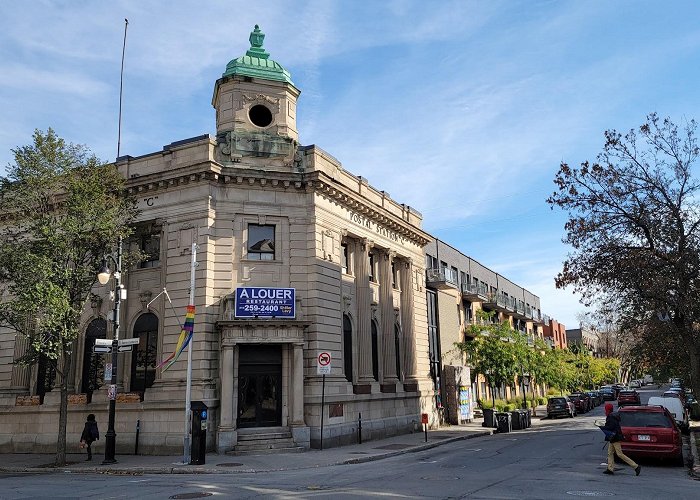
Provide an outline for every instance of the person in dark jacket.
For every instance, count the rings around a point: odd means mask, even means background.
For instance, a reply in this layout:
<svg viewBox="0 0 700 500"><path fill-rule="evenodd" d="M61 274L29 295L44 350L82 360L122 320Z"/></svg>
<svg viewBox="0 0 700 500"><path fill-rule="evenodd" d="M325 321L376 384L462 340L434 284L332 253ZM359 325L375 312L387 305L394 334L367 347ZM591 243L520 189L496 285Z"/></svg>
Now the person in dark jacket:
<svg viewBox="0 0 700 500"><path fill-rule="evenodd" d="M86 460L87 461L91 460L92 458L91 446L94 441L99 439L99 432L97 424L95 418L95 414L89 414L85 423L84 428L81 435L81 442L84 442L86 447L88 456Z"/></svg>
<svg viewBox="0 0 700 500"><path fill-rule="evenodd" d="M640 473L641 467L630 458L623 453L621 447L620 443L624 438L620 424L620 415L612 412L613 408L612 403L606 403L605 407L606 417L605 425L601 428L606 431L606 441L609 441L608 450L607 467L604 473L610 475L614 474L614 459L615 455L625 462L633 468L637 477Z"/></svg>

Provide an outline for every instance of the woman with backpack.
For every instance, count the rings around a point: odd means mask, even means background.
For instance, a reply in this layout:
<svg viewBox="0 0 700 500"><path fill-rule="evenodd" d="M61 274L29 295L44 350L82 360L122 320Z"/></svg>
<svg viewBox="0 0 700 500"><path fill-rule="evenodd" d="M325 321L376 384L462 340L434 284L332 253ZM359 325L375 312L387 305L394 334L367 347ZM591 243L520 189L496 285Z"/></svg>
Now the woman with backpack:
<svg viewBox="0 0 700 500"><path fill-rule="evenodd" d="M615 455L633 468L637 477L640 473L641 467L630 458L623 453L621 447L620 443L624 438L620 424L620 418L618 414L612 412L614 406L610 403L605 404L606 419L605 424L601 429L605 434L605 440L609 442L608 447L607 467L604 473L610 475L614 475L614 459Z"/></svg>
<svg viewBox="0 0 700 500"><path fill-rule="evenodd" d="M84 428L81 435L81 448L83 443L87 449L88 456L86 461L90 461L92 458L91 445L94 441L99 439L99 432L97 424L95 418L95 414L89 414L85 423Z"/></svg>

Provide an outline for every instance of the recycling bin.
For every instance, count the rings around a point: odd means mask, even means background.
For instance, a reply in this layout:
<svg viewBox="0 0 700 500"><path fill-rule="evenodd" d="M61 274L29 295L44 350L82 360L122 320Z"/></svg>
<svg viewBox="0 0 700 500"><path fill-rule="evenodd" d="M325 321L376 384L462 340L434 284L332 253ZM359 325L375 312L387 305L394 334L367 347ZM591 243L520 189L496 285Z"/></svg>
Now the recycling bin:
<svg viewBox="0 0 700 500"><path fill-rule="evenodd" d="M504 433L511 432L512 428L512 418L510 413L500 412L495 414L496 419L497 431L499 433Z"/></svg>
<svg viewBox="0 0 700 500"><path fill-rule="evenodd" d="M526 422L524 414L522 410L515 410L510 413L511 417L511 422L512 430L521 430L526 428Z"/></svg>
<svg viewBox="0 0 700 500"><path fill-rule="evenodd" d="M191 401L191 418L192 426L191 433L192 437L191 442L190 465L205 465L206 443L206 431L208 419L208 407L202 401Z"/></svg>
<svg viewBox="0 0 700 500"><path fill-rule="evenodd" d="M494 428L496 427L495 416L494 418L495 413L494 409L482 409L483 413L484 421L482 425L483 427Z"/></svg>

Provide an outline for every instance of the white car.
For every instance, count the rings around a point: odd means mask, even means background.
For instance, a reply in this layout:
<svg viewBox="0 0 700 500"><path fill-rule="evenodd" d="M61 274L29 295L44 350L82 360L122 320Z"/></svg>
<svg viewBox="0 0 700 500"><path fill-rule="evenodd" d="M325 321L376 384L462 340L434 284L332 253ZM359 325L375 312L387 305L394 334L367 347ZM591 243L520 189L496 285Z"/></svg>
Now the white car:
<svg viewBox="0 0 700 500"><path fill-rule="evenodd" d="M639 380L632 380L629 385L630 388L640 388L641 386L641 384Z"/></svg>
<svg viewBox="0 0 700 500"><path fill-rule="evenodd" d="M656 405L665 407L672 415L679 427L683 432L687 432L689 429L689 419L687 410L684 407L680 399L675 397L650 397L648 401L648 406Z"/></svg>

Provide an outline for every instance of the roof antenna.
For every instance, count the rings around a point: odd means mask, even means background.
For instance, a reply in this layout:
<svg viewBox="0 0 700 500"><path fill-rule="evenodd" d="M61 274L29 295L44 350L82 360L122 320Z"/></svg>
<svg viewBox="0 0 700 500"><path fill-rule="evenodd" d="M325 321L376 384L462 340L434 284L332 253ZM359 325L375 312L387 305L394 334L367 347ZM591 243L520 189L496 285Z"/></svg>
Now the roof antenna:
<svg viewBox="0 0 700 500"><path fill-rule="evenodd" d="M126 39L128 24L128 19L125 18L125 26L123 44L122 58L121 62L120 83L119 106L118 131L118 139L117 156L117 160L120 156L121 131L122 113L122 105L123 83L123 77L124 63L125 51Z"/></svg>

